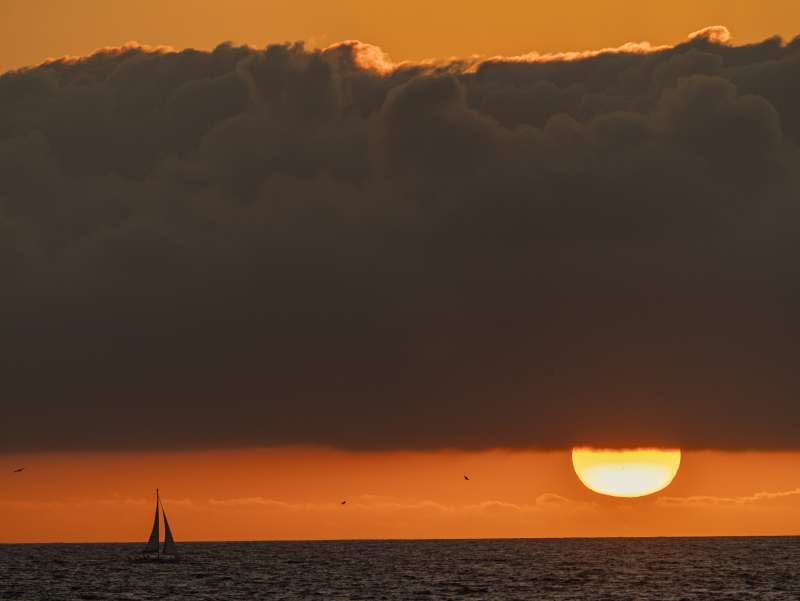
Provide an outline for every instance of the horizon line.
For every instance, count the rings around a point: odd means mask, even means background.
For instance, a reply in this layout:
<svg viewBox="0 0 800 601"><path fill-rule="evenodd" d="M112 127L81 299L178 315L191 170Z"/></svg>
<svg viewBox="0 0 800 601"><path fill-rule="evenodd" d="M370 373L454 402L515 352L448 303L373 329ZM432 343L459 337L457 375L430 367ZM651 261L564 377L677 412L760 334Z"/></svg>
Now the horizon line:
<svg viewBox="0 0 800 601"><path fill-rule="evenodd" d="M633 539L729 539L752 538L800 538L800 531L790 534L749 534L745 535L733 534L691 535L615 535L581 536L501 537L461 537L433 538L340 538L252 539L248 540L226 539L213 540L203 539L192 539L177 541L177 544L234 544L267 543L318 543L399 542L437 542L460 541L539 541L584 540ZM0 542L0 546L49 545L143 545L142 541L134 540L132 541L48 541Z"/></svg>

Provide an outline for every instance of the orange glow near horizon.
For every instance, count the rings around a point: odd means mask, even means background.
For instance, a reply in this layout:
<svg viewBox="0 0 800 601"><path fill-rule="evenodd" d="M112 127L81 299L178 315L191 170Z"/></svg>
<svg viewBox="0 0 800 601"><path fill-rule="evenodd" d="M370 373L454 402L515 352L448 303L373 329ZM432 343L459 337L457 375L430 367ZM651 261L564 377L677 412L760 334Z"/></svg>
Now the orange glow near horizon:
<svg viewBox="0 0 800 601"><path fill-rule="evenodd" d="M680 471L667 491L640 498L618 498L593 494L574 476L570 451L347 452L321 448L291 447L284 448L170 453L63 453L0 455L0 542L90 542L123 541L145 543L151 522L154 490L158 486L177 540L217 540L504 538L603 536L796 535L800 521L800 480L796 468L800 453L736 453L683 451ZM21 474L12 473L19 466L27 467Z"/></svg>
<svg viewBox="0 0 800 601"><path fill-rule="evenodd" d="M681 451L677 449L607 449L575 448L571 451L574 470L583 484L592 491L609 496L631 498L650 495L665 489L677 475L681 460Z"/></svg>

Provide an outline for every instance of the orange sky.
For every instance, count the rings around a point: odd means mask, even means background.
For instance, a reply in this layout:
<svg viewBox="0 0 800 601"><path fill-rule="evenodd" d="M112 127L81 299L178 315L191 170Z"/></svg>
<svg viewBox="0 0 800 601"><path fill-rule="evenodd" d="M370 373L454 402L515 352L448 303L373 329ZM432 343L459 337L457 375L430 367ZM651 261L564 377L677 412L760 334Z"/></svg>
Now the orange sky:
<svg viewBox="0 0 800 601"><path fill-rule="evenodd" d="M664 492L643 499L623 500L596 495L583 487L572 471L569 452L530 452L354 453L308 448L173 453L169 454L72 454L0 455L0 542L59 541L143 541L148 534L153 507L152 490L159 485L178 540L241 539L494 537L787 534L800 534L800 453L685 452L679 476ZM255 45L301 39L320 47L351 37L379 45L396 60L438 57L594 49L645 40L655 44L677 43L705 25L726 24L739 44L779 34L789 39L800 32L800 3L796 0L672 0L668 2L631 2L627 0L560 2L501 0L490 3L418 0L378 3L361 0L278 2L251 0L141 0L127 3L105 0L1 0L0 5L0 71L40 62L49 57L84 54L99 47L132 41L207 49L224 40ZM10 471L21 464L28 468L19 475Z"/></svg>
<svg viewBox="0 0 800 601"><path fill-rule="evenodd" d="M794 0L678 0L647 2L620 0L557 2L532 2L528 0L499 0L494 2L409 0L376 4L365 0L278 2L266 0L186 0L122 2L105 0L66 2L59 0L4 0L0 5L0 70L38 63L47 57L84 54L96 48L135 40L147 44L165 44L177 47L209 48L224 40L261 45L270 42L305 40L312 46L325 46L344 39L358 39L379 45L396 60L483 54L519 54L535 50L541 52L592 49L645 40L655 44L671 44L685 39L687 34L708 25L725 24L732 32L737 43L759 40L777 33L789 39L800 32L800 4Z"/></svg>
<svg viewBox="0 0 800 601"><path fill-rule="evenodd" d="M582 487L572 471L569 452L535 452L349 453L319 449L281 449L172 454L54 454L0 457L0 542L51 541L143 541L148 533L153 505L152 490L159 485L172 526L180 540L491 537L785 534L800 534L800 479L796 469L800 454L685 452L681 469L673 484L659 495L625 500L597 495ZM28 466L22 474L10 473L18 465Z"/></svg>

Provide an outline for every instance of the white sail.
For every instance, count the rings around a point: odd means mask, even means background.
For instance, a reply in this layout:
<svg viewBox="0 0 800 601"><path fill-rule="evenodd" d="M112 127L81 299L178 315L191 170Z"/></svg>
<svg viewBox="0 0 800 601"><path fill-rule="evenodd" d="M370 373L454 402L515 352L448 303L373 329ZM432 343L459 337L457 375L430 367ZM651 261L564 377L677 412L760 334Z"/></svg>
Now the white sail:
<svg viewBox="0 0 800 601"><path fill-rule="evenodd" d="M153 525L149 540L146 547L143 551L143 553L158 553L159 549L159 537L160 533L159 522L159 507L158 490L157 492L157 500Z"/></svg>
<svg viewBox="0 0 800 601"><path fill-rule="evenodd" d="M177 548L169 525L166 514L162 507L163 517L164 521L165 537L163 549L163 553L167 555L177 555Z"/></svg>

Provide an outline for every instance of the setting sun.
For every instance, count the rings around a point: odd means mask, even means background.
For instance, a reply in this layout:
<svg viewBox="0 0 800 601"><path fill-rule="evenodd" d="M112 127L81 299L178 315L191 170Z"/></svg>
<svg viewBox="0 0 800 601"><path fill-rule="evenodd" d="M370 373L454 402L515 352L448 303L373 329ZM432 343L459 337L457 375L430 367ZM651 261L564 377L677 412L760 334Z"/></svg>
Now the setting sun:
<svg viewBox="0 0 800 601"><path fill-rule="evenodd" d="M681 459L681 451L677 449L629 449L616 450L583 448L574 448L572 452L572 460L575 471L582 483L592 491L602 494L619 497L639 497L649 495L664 489L671 483L678 471Z"/></svg>

